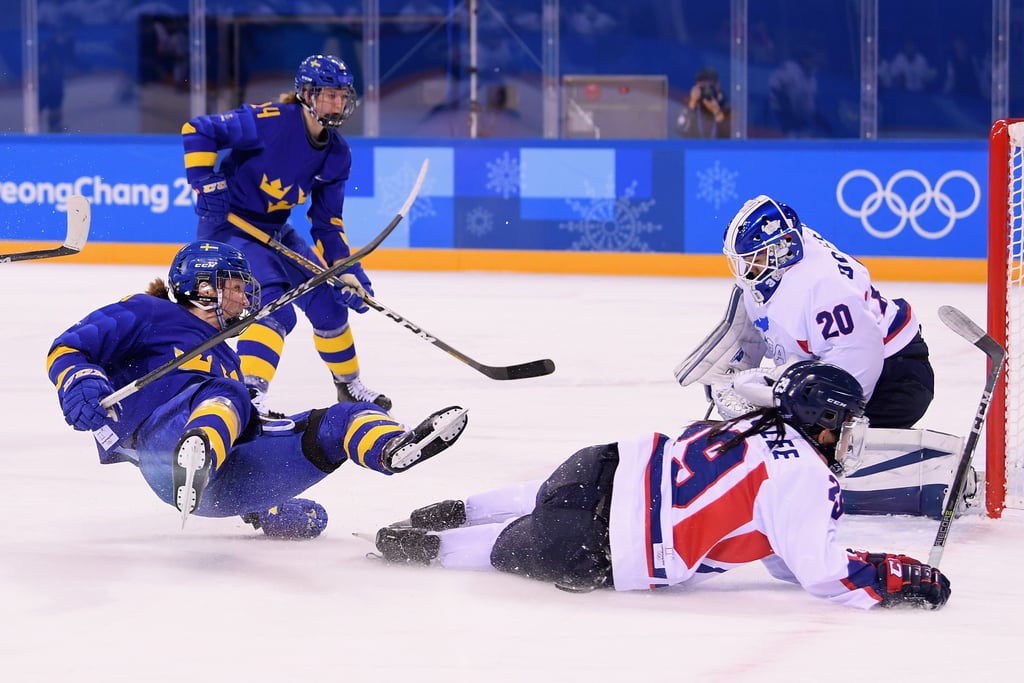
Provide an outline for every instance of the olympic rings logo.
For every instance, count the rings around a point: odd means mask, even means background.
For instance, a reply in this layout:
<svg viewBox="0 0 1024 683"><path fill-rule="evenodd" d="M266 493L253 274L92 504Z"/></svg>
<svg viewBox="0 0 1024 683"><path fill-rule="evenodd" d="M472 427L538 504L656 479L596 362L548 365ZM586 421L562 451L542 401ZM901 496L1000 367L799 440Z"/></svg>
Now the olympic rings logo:
<svg viewBox="0 0 1024 683"><path fill-rule="evenodd" d="M881 239L889 239L900 233L909 221L913 231L923 238L934 240L943 238L952 230L957 220L972 215L978 206L982 195L978 181L968 172L961 170L951 170L941 176L933 189L928 179L921 173L915 170L902 170L893 175L884 186L875 174L865 169L855 169L843 175L836 187L836 199L841 209L847 214L860 220L865 230L874 237ZM966 181L973 192L973 200L964 210L958 210L952 198L942 190L945 184L954 179ZM852 208L843 197L847 183L856 178L863 178L872 184L874 191L865 197L859 208ZM895 227L885 230L874 227L868 219L880 209L883 199L889 211L900 219ZM933 202L938 212L947 218L946 224L937 231L923 228L918 220L931 206ZM920 184L923 189L908 205L904 198L894 190L895 184L904 179L911 179Z"/></svg>

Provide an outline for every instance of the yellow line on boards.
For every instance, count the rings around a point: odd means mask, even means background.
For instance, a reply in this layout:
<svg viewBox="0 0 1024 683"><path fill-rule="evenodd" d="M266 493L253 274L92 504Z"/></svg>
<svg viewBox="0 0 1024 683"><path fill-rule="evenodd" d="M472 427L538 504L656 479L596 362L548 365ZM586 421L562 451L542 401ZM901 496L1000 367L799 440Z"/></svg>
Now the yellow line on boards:
<svg viewBox="0 0 1024 683"><path fill-rule="evenodd" d="M699 277L730 277L724 256L712 254L638 253L443 249L394 249L380 248L363 261L368 269L419 271L474 271L561 274L629 275ZM874 280L983 283L987 280L986 261L982 259L942 259L875 257L859 258L868 267ZM181 244L87 243L81 253L54 260L68 263L137 265L168 265ZM54 247L54 242L0 241L0 254Z"/></svg>

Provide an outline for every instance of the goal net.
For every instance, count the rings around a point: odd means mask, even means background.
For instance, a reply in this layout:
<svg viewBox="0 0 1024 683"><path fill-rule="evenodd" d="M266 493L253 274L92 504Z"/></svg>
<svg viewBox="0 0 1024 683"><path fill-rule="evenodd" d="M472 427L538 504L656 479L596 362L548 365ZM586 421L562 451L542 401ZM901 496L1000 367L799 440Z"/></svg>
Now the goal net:
<svg viewBox="0 0 1024 683"><path fill-rule="evenodd" d="M1007 348L1006 371L993 396L986 428L986 506L990 516L999 517L1004 508L1024 509L1024 382L1015 377L1024 368L1024 120L999 120L993 124L990 136L988 270L988 333Z"/></svg>

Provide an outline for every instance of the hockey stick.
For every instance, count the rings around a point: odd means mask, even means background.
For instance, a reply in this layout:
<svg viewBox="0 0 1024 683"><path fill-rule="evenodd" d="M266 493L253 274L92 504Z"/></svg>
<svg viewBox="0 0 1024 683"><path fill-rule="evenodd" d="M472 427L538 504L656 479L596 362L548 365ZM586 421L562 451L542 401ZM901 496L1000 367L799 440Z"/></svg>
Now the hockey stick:
<svg viewBox="0 0 1024 683"><path fill-rule="evenodd" d="M121 400L135 393L145 386L169 374L185 363L226 340L239 334L250 325L274 313L314 288L326 282L349 266L363 258L377 248L383 241L394 230L411 208L422 186L428 167L428 160L424 160L419 175L411 192L403 205L389 224L363 247L335 265L301 283L274 300L264 305L254 314L238 320L193 348L118 390L101 400L101 406L108 409Z"/></svg>
<svg viewBox="0 0 1024 683"><path fill-rule="evenodd" d="M951 329L983 351L989 359L990 368L970 433L965 444L940 520L939 528L932 548L930 552L928 564L936 568L941 559L954 515L964 488L970 468L970 463L978 443L989 408L992 396L1000 378L1006 356L1006 349L959 310L951 306L941 306L938 311L940 319Z"/></svg>
<svg viewBox="0 0 1024 683"><path fill-rule="evenodd" d="M381 313L425 341L439 348L458 360L490 378L497 380L511 380L537 377L550 374L555 370L554 362L548 358L509 366L492 366L481 363L459 351L406 318L368 295L363 297L363 301L372 309ZM229 214L228 220L234 226L273 249L307 271L316 274L324 272L324 266L287 247L256 226L234 214ZM347 286L339 279L333 276L330 281L337 286Z"/></svg>
<svg viewBox="0 0 1024 683"><path fill-rule="evenodd" d="M0 263L43 259L63 256L77 253L81 251L87 241L91 220L90 202L84 197L79 195L74 195L68 198L66 207L67 219L67 233L63 244L55 248L0 255Z"/></svg>

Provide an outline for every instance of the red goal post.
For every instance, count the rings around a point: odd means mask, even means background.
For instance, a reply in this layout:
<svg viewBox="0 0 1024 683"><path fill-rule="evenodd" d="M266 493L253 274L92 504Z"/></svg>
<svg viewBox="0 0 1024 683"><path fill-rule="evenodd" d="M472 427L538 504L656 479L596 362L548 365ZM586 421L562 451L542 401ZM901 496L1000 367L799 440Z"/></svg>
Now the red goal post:
<svg viewBox="0 0 1024 683"><path fill-rule="evenodd" d="M989 154L988 276L988 333L1008 350L1005 375L993 394L986 426L986 505L989 516L999 518L1005 508L1024 509L1024 372L1019 383L1016 378L1018 368L1024 368L1024 119L997 120L991 128Z"/></svg>

